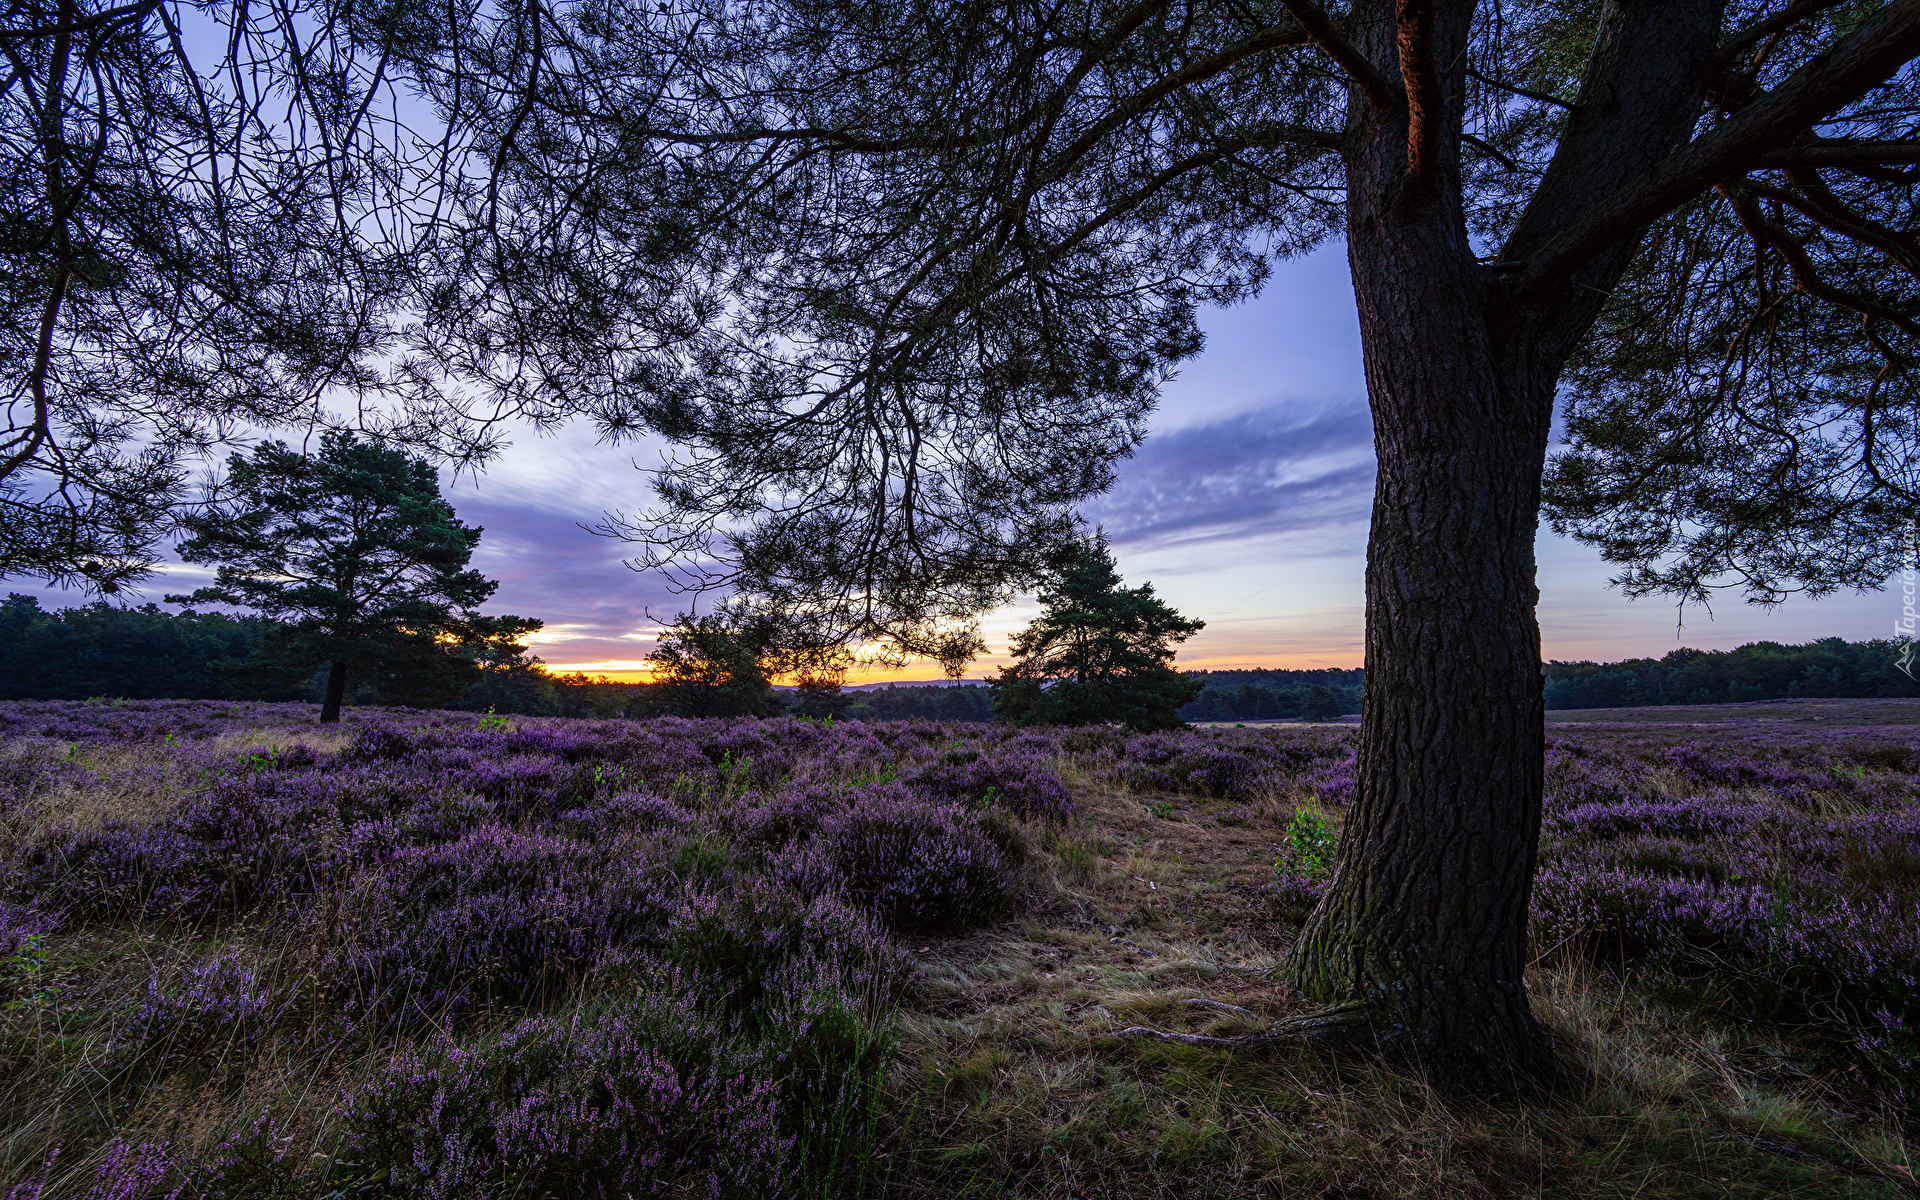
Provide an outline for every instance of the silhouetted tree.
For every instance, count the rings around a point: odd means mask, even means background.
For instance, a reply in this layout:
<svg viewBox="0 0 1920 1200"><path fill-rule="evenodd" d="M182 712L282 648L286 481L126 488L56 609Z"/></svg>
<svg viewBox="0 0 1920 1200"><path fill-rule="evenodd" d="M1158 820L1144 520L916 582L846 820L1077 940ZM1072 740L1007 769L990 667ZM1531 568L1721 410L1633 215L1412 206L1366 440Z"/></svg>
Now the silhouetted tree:
<svg viewBox="0 0 1920 1200"><path fill-rule="evenodd" d="M1074 2L611 0L564 12L526 4L412 39L406 51L447 119L493 152L486 196L461 212L428 325L506 396L540 385L554 412L587 411L614 435L647 427L685 446L660 476L661 509L632 519L649 558L831 614L848 637L961 616L1041 577L1076 534L1071 508L1110 484L1173 364L1201 348L1196 306L1250 295L1271 262L1343 234L1354 283L1379 467L1367 566L1366 693L1357 789L1331 886L1287 958L1292 983L1333 1007L1263 1035L1382 1045L1451 1089L1500 1090L1560 1076L1522 982L1545 764L1534 551L1556 395L1571 385L1570 449L1550 477L1554 519L1628 566L1627 586L1693 595L1729 577L1764 602L1792 587L1874 586L1896 566L1919 487L1912 445L1920 396L1920 258L1913 232L1920 2L1346 0Z"/></svg>
<svg viewBox="0 0 1920 1200"><path fill-rule="evenodd" d="M189 603L217 602L252 608L280 622L264 641L259 658L293 671L329 666L321 722L338 721L350 669L377 672L386 693L423 702L451 703L481 676L480 668L459 650L464 641L523 635L540 627L537 621L506 616L477 623L476 609L498 586L465 566L482 531L464 526L440 495L435 470L425 461L343 432L323 435L318 455L309 456L272 441L232 457L217 499L183 522L193 536L178 547L183 560L218 565L216 584L170 600Z"/></svg>
<svg viewBox="0 0 1920 1200"><path fill-rule="evenodd" d="M646 700L654 711L692 717L763 716L779 715L786 707L769 682L761 661L767 649L754 628L744 626L727 611L698 615L682 614L661 635L655 650L646 657L653 666Z"/></svg>
<svg viewBox="0 0 1920 1200"><path fill-rule="evenodd" d="M995 716L1011 723L1074 725L1120 722L1136 729L1164 729L1182 725L1174 710L1196 698L1205 685L1173 671L1174 646L1204 627L1204 622L1186 619L1155 596L1151 583L1125 589L1104 539L1096 539L1087 546L1078 561L1038 594L1043 613L1012 640L1011 651L1017 658L993 680Z"/></svg>

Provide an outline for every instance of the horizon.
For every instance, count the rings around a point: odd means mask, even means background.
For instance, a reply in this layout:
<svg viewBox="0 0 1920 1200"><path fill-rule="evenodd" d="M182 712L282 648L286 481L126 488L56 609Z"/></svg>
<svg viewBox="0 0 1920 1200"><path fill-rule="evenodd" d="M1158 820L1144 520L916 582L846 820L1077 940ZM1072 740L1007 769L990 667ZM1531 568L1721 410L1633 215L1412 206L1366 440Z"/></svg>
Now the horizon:
<svg viewBox="0 0 1920 1200"><path fill-rule="evenodd" d="M1162 599L1208 627L1178 649L1180 669L1353 669L1363 656L1362 588L1374 466L1356 313L1342 243L1278 266L1259 298L1201 314L1207 347L1165 386L1147 438L1133 458L1120 463L1116 487L1084 508L1089 522L1106 529L1128 586L1151 582ZM689 606L657 577L634 573L622 563L631 548L586 530L609 510L631 510L649 500L641 471L658 458L659 442L601 445L577 425L549 435L528 429L479 477L443 478L443 490L463 521L486 530L471 564L501 585L485 611L541 618L548 624L528 645L550 670L637 681L664 619ZM1543 662L1658 658L1677 647L1722 651L1755 641L1802 643L1836 635L1852 642L1887 636L1902 603L1884 590L1812 600L1797 595L1769 612L1727 596L1712 609L1680 611L1664 600L1630 601L1606 583L1613 570L1593 551L1543 527L1537 543ZM963 677L976 682L1007 662L1006 640L1039 611L1029 596L981 619L990 650ZM169 560L154 579L122 597L135 605L209 581L211 572ZM850 684L940 682L937 665L856 671ZM85 603L83 594L19 579L8 584L49 608Z"/></svg>

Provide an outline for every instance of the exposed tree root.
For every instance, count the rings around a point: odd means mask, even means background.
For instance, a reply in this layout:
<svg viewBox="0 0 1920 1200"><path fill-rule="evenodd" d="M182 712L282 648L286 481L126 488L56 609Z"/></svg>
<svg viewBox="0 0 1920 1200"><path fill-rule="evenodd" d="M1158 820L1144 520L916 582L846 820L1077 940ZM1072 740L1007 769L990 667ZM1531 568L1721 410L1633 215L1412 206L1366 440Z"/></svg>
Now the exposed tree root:
<svg viewBox="0 0 1920 1200"><path fill-rule="evenodd" d="M1257 1016L1252 1011L1243 1007L1219 1001L1202 998L1191 998L1184 1002L1189 1008L1204 1008L1231 1013L1250 1018Z"/></svg>
<svg viewBox="0 0 1920 1200"><path fill-rule="evenodd" d="M1426 1078L1445 1092L1462 1098L1539 1097L1578 1089L1587 1085L1590 1075L1547 1049L1541 1057L1503 1071L1486 1061L1475 1061L1467 1070L1435 1070L1436 1065L1407 1034L1404 1026L1364 1002L1351 1002L1280 1020L1257 1032L1232 1037L1172 1032L1139 1025L1122 1030L1119 1036L1146 1039L1210 1049L1253 1052L1290 1047L1311 1048L1338 1054L1358 1054L1376 1058ZM1218 1002L1192 998L1187 1005L1253 1016L1248 1010Z"/></svg>
<svg viewBox="0 0 1920 1200"><path fill-rule="evenodd" d="M1250 1050L1285 1044L1318 1046L1326 1048L1354 1048L1374 1045L1373 1023L1369 1006L1362 1002L1333 1006L1300 1016L1283 1019L1256 1033L1227 1037L1168 1032L1137 1025L1121 1031L1120 1036L1147 1038L1186 1045L1227 1050ZM1189 1005L1224 1008L1248 1015L1248 1010L1215 1002L1194 1000Z"/></svg>

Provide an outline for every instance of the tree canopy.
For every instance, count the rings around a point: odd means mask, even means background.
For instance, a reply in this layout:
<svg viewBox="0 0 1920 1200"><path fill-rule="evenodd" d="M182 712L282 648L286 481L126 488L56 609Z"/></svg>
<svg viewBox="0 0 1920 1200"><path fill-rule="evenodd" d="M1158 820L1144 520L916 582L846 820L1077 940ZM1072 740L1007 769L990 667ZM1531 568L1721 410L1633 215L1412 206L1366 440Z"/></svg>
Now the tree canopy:
<svg viewBox="0 0 1920 1200"><path fill-rule="evenodd" d="M542 622L515 617L483 618L475 610L498 586L466 565L483 531L463 525L440 495L437 474L429 462L339 431L322 436L318 453L310 456L273 441L230 458L228 474L211 502L185 521L192 536L178 547L183 560L217 564L217 583L169 600L190 603L216 602L251 608L277 621L261 653L299 672L327 663L330 673L321 721L337 721L349 669L380 673L387 693L452 702L479 678L480 670L459 648L469 643L495 658Z"/></svg>
<svg viewBox="0 0 1920 1200"><path fill-rule="evenodd" d="M1442 185L1486 285L1528 306L1564 287L1591 289L1596 304L1566 317L1574 395L1569 446L1549 478L1554 519L1628 566L1629 587L1686 593L1742 579L1755 597L1878 583L1898 556L1894 513L1912 496L1909 235L1914 16L1903 3L1696 4L1649 25L1618 4L1418 5L1405 12L1223 2L811 4L617 0L576 9L504 3L438 41L401 47L447 121L493 149L494 189L463 218L458 271L439 284L436 336L498 351L468 364L499 387L622 433L649 428L689 448L659 476L663 505L609 524L645 541L644 563L684 569L692 580L832 606L847 629L868 634L966 615L1041 577L1073 537L1072 506L1111 484L1171 367L1200 348L1195 308L1249 296L1281 259L1337 236L1349 222L1347 153L1391 127L1421 186ZM1399 22L1410 38L1406 71L1359 42Z"/></svg>
<svg viewBox="0 0 1920 1200"><path fill-rule="evenodd" d="M993 680L995 716L1012 723L1073 725L1119 723L1138 729L1165 729L1183 724L1175 710L1198 697L1205 685L1173 670L1174 646L1204 627L1204 622L1184 618L1155 595L1151 583L1126 589L1103 537L1085 546L1078 560L1038 593L1043 613L1012 640L1011 652L1017 658Z"/></svg>
<svg viewBox="0 0 1920 1200"><path fill-rule="evenodd" d="M430 230L437 173L432 132L406 128L395 100L393 42L406 11L310 0L262 4L168 0L21 0L0 14L0 360L0 575L31 575L110 591L145 574L189 495L188 476L200 455L232 436L291 426L355 424L456 453L480 453L485 444L406 363L403 330Z"/></svg>

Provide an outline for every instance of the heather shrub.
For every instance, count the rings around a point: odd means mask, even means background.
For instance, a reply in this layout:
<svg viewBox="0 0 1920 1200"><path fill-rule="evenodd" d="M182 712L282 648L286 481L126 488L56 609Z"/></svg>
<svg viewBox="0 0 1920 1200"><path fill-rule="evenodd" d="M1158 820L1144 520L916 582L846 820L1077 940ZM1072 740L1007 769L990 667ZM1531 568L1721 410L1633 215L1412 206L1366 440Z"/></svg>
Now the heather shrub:
<svg viewBox="0 0 1920 1200"><path fill-rule="evenodd" d="M1356 792L1357 752L1349 750L1343 755L1320 761L1299 776L1298 785L1323 807L1345 807L1352 803Z"/></svg>
<svg viewBox="0 0 1920 1200"><path fill-rule="evenodd" d="M167 1146L151 1143L132 1143L116 1137L107 1146L102 1160L95 1170L87 1200L145 1200L162 1197L171 1200L185 1191L181 1168L174 1162Z"/></svg>
<svg viewBox="0 0 1920 1200"><path fill-rule="evenodd" d="M1156 733L1113 742L1097 739L1074 741L1071 734L1062 739L1062 748L1077 755L1080 769L1129 789L1170 792L1216 799L1247 800L1265 791L1291 787L1312 794L1317 803L1338 807L1351 799L1354 759L1351 736L1340 733L1277 733L1271 730L1207 728Z"/></svg>
<svg viewBox="0 0 1920 1200"><path fill-rule="evenodd" d="M1262 886L1261 893L1270 900L1276 916L1291 924L1303 924L1325 894L1329 881L1325 875L1306 875L1284 871L1277 872L1272 882Z"/></svg>
<svg viewBox="0 0 1920 1200"><path fill-rule="evenodd" d="M389 722L368 723L357 730L354 742L340 755L344 761L394 761L404 757L415 749L417 741L409 731Z"/></svg>
<svg viewBox="0 0 1920 1200"><path fill-rule="evenodd" d="M1543 950L1570 947L1633 972L1645 985L1683 1003L1794 1028L1843 1066L1887 1075L1911 1058L1910 1031L1920 1018L1920 821L1911 809L1859 809L1897 795L1896 785L1832 771L1834 759L1803 747L1788 752L1685 743L1644 748L1638 761L1562 750L1551 756L1542 863L1534 893L1534 938ZM1690 793L1680 798L1656 790L1652 780L1678 781ZM1812 814L1837 795L1851 797L1826 819Z"/></svg>
<svg viewBox="0 0 1920 1200"><path fill-rule="evenodd" d="M732 806L721 816L737 839L744 844L776 850L791 843L811 836L830 815L841 810L847 803L845 786L826 782L793 781L772 796L747 798Z"/></svg>
<svg viewBox="0 0 1920 1200"><path fill-rule="evenodd" d="M641 789L627 789L556 813L545 825L548 832L591 841L605 840L630 831L646 832L685 827L692 819L692 814L673 801Z"/></svg>
<svg viewBox="0 0 1920 1200"><path fill-rule="evenodd" d="M967 807L1001 807L1021 817L1066 820L1076 808L1071 795L1060 781L1049 756L1042 758L1028 746L1022 753L1007 749L985 755L969 748L950 751L941 759L902 776L902 783L940 804Z"/></svg>
<svg viewBox="0 0 1920 1200"><path fill-rule="evenodd" d="M830 978L861 995L897 997L910 974L906 959L872 915L855 909L836 896L823 894L809 898L771 882L755 880L724 894L698 893L689 896L670 914L660 957L679 969L730 1016L756 1021L768 999L818 978Z"/></svg>
<svg viewBox="0 0 1920 1200"><path fill-rule="evenodd" d="M1779 811L1772 806L1741 801L1722 789L1689 800L1655 799L1631 799L1582 803L1569 807L1549 807L1544 820L1545 829L1557 835L1608 838L1631 835L1688 838L1740 836L1774 821Z"/></svg>
<svg viewBox="0 0 1920 1200"><path fill-rule="evenodd" d="M1091 725L1071 728L1060 734L1059 747L1063 752L1079 755L1089 755L1104 751L1111 752L1121 751L1126 747L1132 735L1124 729L1112 726Z"/></svg>
<svg viewBox="0 0 1920 1200"><path fill-rule="evenodd" d="M1770 896L1760 887L1681 877L1627 867L1577 863L1554 863L1544 867L1536 878L1533 910L1537 937L1558 940L1573 937L1588 937L1602 954L1638 959L1655 953L1672 959L1686 949L1744 954L1758 943L1771 911Z"/></svg>
<svg viewBox="0 0 1920 1200"><path fill-rule="evenodd" d="M6 829L10 823L24 819L30 814L34 802L47 791L59 785L84 786L93 778L82 768L48 748L28 746L0 756L0 830Z"/></svg>
<svg viewBox="0 0 1920 1200"><path fill-rule="evenodd" d="M1261 763L1249 754L1222 746L1201 746L1178 755L1167 764L1165 773L1180 784L1179 790L1208 797L1244 799L1256 789L1264 774Z"/></svg>
<svg viewBox="0 0 1920 1200"><path fill-rule="evenodd" d="M267 821L239 821L234 834L204 841L171 824L155 828L113 823L91 831L57 827L43 835L20 857L15 890L77 918L104 919L141 915L197 921L233 917L282 892L292 879L306 879L309 847Z"/></svg>
<svg viewBox="0 0 1920 1200"><path fill-rule="evenodd" d="M794 1142L779 1129L779 1077L758 1047L734 1042L723 1024L690 999L682 982L668 976L565 1018L535 1015L500 1034L465 1041L443 1034L421 1049L404 1051L347 1103L348 1148L334 1180L346 1191L377 1186L386 1194L446 1200L560 1195L598 1197L678 1195L759 1200L785 1192Z"/></svg>
<svg viewBox="0 0 1920 1200"><path fill-rule="evenodd" d="M33 938L42 938L58 929L61 923L57 914L47 912L29 904L18 904L0 899L0 958L12 955Z"/></svg>
<svg viewBox="0 0 1920 1200"><path fill-rule="evenodd" d="M243 1053L269 1030L278 1014L270 988L261 978L258 969L239 951L226 950L190 964L173 979L150 978L130 1023L130 1037L140 1046L139 1065L148 1071L187 1065L209 1065L239 1049Z"/></svg>
<svg viewBox="0 0 1920 1200"><path fill-rule="evenodd" d="M824 854L849 900L872 907L891 928L902 929L963 926L989 919L1003 912L1013 897L1011 880L1002 853L967 813L917 798L898 785L881 785L864 789L849 810L826 823L820 833Z"/></svg>
<svg viewBox="0 0 1920 1200"><path fill-rule="evenodd" d="M341 940L327 963L341 985L400 1015L422 1016L470 1007L488 998L524 1003L662 922L672 904L672 887L629 853L562 838L490 827L444 845L400 846L385 862L362 872L341 901Z"/></svg>
<svg viewBox="0 0 1920 1200"><path fill-rule="evenodd" d="M1854 1039L1852 1049L1878 1082L1890 1089L1894 1100L1911 1105L1920 1096L1920 1029L1913 1021L1884 1009L1871 1013Z"/></svg>

